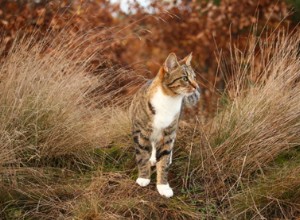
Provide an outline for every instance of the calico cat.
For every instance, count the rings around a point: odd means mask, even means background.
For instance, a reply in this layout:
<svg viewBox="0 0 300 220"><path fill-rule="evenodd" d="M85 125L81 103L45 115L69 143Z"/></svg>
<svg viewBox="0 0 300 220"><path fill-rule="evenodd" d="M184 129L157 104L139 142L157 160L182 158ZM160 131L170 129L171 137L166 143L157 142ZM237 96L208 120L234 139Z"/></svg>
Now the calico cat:
<svg viewBox="0 0 300 220"><path fill-rule="evenodd" d="M191 103L195 104L199 99L200 95L199 87L195 80L195 74L191 66L192 53L178 63L175 53L170 53L155 78L147 83L135 94L130 107L130 116L132 124L132 133L135 144L136 158L139 174L136 182L141 186L146 186L150 183L151 167L156 165L157 175L157 190L162 196L169 197L173 196L173 191L169 186L167 178L168 174L167 170L172 161L173 146L175 141L179 118L182 110L183 103Z"/></svg>

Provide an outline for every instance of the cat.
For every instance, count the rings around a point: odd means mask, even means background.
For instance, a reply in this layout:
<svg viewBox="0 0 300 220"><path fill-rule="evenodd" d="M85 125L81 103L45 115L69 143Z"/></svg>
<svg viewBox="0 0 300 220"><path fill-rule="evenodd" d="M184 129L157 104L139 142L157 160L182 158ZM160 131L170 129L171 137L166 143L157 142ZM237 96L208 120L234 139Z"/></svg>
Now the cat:
<svg viewBox="0 0 300 220"><path fill-rule="evenodd" d="M142 187L147 186L150 182L151 166L156 166L157 176L157 189L160 194L168 198L173 196L173 191L168 182L167 178L168 174L167 170L172 161L173 148L176 136L179 118L182 110L183 103L192 103L193 105L199 100L200 94L200 90L195 78L195 74L191 66L192 53L179 62L174 52L170 53L154 79L144 84L134 96L129 109L132 126L132 134L135 144L136 160L139 174L136 183Z"/></svg>

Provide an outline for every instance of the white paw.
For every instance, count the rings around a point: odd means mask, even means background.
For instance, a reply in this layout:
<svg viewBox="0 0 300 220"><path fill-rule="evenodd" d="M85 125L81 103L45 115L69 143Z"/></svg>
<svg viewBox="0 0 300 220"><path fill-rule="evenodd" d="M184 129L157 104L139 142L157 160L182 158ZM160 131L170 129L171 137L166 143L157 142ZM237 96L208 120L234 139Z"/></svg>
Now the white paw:
<svg viewBox="0 0 300 220"><path fill-rule="evenodd" d="M150 183L150 179L142 178L138 178L136 181L137 184L143 187L148 185Z"/></svg>
<svg viewBox="0 0 300 220"><path fill-rule="evenodd" d="M173 192L172 188L170 188L169 184L157 184L157 189L160 194L161 195L166 197L169 198L173 196Z"/></svg>
<svg viewBox="0 0 300 220"><path fill-rule="evenodd" d="M151 157L149 160L151 166L155 166L157 162L156 159L157 158Z"/></svg>

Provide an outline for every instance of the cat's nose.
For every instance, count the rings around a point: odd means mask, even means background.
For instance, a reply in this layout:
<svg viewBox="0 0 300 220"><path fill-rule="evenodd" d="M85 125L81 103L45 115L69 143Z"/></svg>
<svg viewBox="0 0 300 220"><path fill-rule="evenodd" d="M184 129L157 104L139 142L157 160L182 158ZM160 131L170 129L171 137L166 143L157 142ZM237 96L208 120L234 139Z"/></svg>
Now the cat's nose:
<svg viewBox="0 0 300 220"><path fill-rule="evenodd" d="M191 82L191 84L193 88L192 89L193 91L198 90L198 86L199 87L197 83L195 82Z"/></svg>

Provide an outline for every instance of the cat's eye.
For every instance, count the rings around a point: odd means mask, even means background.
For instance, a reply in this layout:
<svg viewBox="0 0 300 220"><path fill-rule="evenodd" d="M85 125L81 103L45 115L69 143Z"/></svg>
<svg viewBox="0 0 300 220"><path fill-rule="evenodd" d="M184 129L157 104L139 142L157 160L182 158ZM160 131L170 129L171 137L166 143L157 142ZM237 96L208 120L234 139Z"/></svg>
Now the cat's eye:
<svg viewBox="0 0 300 220"><path fill-rule="evenodd" d="M188 78L189 77L185 76L182 78L184 81L188 81Z"/></svg>

